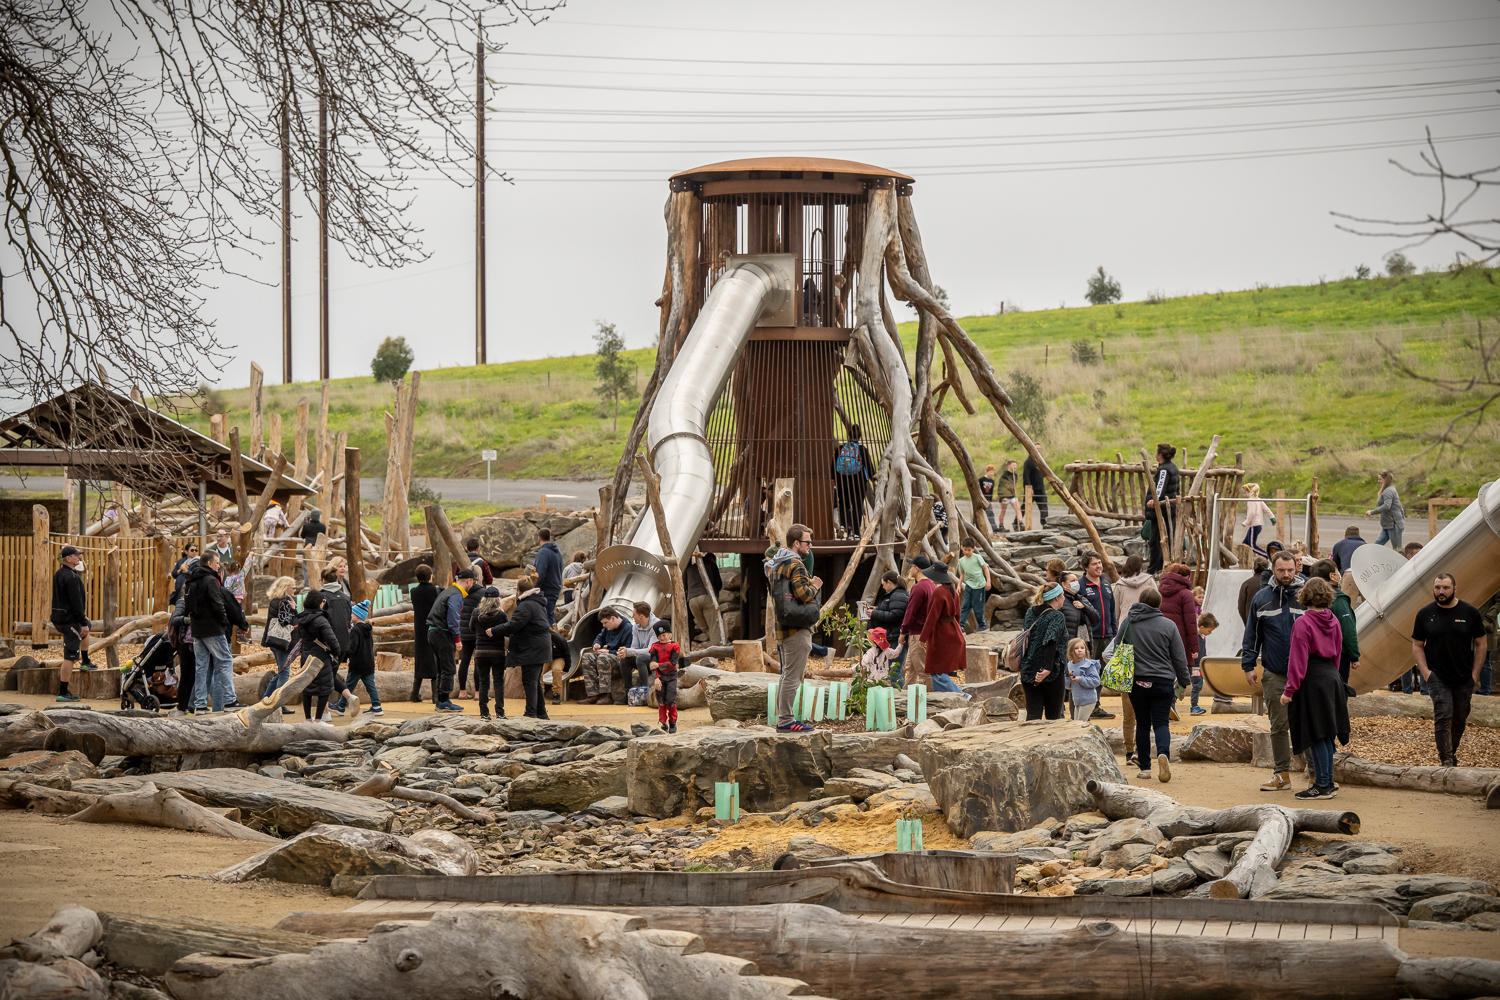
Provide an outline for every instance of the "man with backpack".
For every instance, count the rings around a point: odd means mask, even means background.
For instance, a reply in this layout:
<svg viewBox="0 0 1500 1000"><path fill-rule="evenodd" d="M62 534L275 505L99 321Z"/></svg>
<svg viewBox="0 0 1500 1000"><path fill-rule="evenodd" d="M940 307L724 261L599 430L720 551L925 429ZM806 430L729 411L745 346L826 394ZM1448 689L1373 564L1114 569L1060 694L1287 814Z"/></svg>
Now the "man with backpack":
<svg viewBox="0 0 1500 1000"><path fill-rule="evenodd" d="M786 547L780 549L763 565L769 581L775 616L775 633L781 670L777 698L777 733L797 733L810 731L813 727L794 719L792 709L803 680L812 642L812 629L821 617L818 599L822 581L817 576L809 577L803 560L811 552L810 529L803 524L793 524L786 532Z"/></svg>
<svg viewBox="0 0 1500 1000"><path fill-rule="evenodd" d="M857 424L849 428L849 440L840 445L835 454L832 465L839 521L846 537L856 537L861 534L866 485L872 481L873 463L869 452L861 442L862 430Z"/></svg>
<svg viewBox="0 0 1500 1000"><path fill-rule="evenodd" d="M214 712L240 708L235 698L232 661L229 638L234 628L248 629L249 625L237 600L223 586L219 576L221 559L213 548L208 548L186 583L185 608L188 614L193 637L196 669L192 703L195 711L203 711L211 701Z"/></svg>
<svg viewBox="0 0 1500 1000"><path fill-rule="evenodd" d="M476 576L476 586L490 586L493 582L493 574L489 565L479 552L480 540L472 537L465 540L465 546L470 568L474 569ZM461 567L455 566L455 573Z"/></svg>

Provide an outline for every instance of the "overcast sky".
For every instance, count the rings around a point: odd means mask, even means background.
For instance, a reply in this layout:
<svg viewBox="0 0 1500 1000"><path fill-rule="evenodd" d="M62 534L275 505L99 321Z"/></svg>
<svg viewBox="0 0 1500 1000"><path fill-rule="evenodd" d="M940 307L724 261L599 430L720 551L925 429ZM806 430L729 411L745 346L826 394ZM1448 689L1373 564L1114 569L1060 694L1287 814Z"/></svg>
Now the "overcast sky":
<svg viewBox="0 0 1500 1000"><path fill-rule="evenodd" d="M994 311L1002 300L1030 309L1081 305L1087 275L1100 264L1121 281L1126 299L1342 277L1399 245L1339 232L1329 210L1407 217L1433 209L1435 189L1392 168L1390 157L1413 163L1429 126L1451 165L1468 169L1500 163L1500 10L1493 2L1269 2L1250 7L1193 3L793 2L762 0L752 5L572 0L543 25L510 29L505 52L491 56L487 156L515 182L489 184L489 358L492 362L589 352L595 319L614 321L634 348L654 339L664 263L666 177L678 170L730 158L779 154L827 155L884 165L915 176L914 202L934 276L961 315ZM433 176L419 179L414 213L432 259L399 271L371 271L333 251L331 309L333 375L368 374L371 355L385 336L405 335L421 368L473 364L474 192ZM208 295L209 311L235 356L220 384L244 386L253 359L276 381L280 374L279 256L274 250L251 271L269 284L222 278ZM296 378L316 377L316 221L299 205L294 256ZM1421 265L1445 265L1458 245L1437 244L1409 253Z"/></svg>

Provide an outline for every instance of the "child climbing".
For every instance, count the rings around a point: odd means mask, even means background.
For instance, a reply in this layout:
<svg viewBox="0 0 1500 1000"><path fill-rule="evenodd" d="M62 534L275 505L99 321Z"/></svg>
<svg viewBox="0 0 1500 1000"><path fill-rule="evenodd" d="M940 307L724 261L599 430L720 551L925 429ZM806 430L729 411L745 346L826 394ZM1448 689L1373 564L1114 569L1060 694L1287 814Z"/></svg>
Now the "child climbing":
<svg viewBox="0 0 1500 1000"><path fill-rule="evenodd" d="M670 733L676 733L678 713L677 706L678 670L680 659L680 647L673 640L671 622L659 619L653 626L655 640L649 648L651 671L654 677L653 685L657 696L660 725Z"/></svg>

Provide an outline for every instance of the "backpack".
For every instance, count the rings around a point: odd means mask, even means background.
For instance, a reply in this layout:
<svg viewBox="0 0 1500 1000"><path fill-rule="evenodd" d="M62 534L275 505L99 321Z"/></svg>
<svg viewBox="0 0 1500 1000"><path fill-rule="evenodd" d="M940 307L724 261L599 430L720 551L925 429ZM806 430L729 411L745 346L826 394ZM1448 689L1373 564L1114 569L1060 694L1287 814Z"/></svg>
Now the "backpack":
<svg viewBox="0 0 1500 1000"><path fill-rule="evenodd" d="M1045 611L1033 621L1031 626L1025 629L1007 646L1005 660L1006 669L1011 672L1019 673L1022 667L1028 660L1028 653L1033 630L1047 617Z"/></svg>
<svg viewBox="0 0 1500 1000"><path fill-rule="evenodd" d="M493 574L489 565L485 559L477 553L469 553L471 568L475 568L481 573L482 581L485 586L490 586L493 582Z"/></svg>
<svg viewBox="0 0 1500 1000"><path fill-rule="evenodd" d="M861 446L857 441L848 441L840 446L835 463L835 472L841 475L857 475L864 471L864 465L860 454Z"/></svg>
<svg viewBox="0 0 1500 1000"><path fill-rule="evenodd" d="M774 601L774 614L776 623L782 627L797 630L813 627L821 618L821 610L816 600L802 605L791 596L790 580L777 574L771 578L771 589Z"/></svg>

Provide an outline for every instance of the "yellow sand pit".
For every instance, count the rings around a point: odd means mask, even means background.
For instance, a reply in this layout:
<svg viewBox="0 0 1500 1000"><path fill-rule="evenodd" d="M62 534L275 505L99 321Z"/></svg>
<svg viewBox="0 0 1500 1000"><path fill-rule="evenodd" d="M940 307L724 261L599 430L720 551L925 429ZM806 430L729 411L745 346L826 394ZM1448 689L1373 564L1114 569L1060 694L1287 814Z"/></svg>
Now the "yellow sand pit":
<svg viewBox="0 0 1500 1000"><path fill-rule="evenodd" d="M744 814L738 823L720 830L718 835L694 850L691 856L704 857L748 847L758 858L774 857L784 852L792 838L808 835L823 843L856 854L896 850L896 822L901 816L904 804L893 803L862 812L853 807L837 807L836 820L830 817L816 827L806 826L798 819L779 825L764 814ZM922 815L923 849L962 849L970 846L968 841L953 834L940 814L930 813Z"/></svg>

